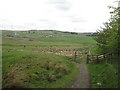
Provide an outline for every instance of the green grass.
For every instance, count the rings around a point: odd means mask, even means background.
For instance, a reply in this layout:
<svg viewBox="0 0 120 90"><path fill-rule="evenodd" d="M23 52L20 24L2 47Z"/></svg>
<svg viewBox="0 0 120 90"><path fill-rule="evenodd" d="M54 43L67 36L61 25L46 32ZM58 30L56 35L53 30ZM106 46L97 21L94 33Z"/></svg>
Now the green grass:
<svg viewBox="0 0 120 90"><path fill-rule="evenodd" d="M72 64L68 57L51 54L44 53L26 52L3 52L3 79L4 77L3 83L3 87L14 87L12 86L20 87L37 88L63 88L69 85L70 82L75 79L76 76L78 72L78 70L74 64ZM20 85L22 86L19 86Z"/></svg>
<svg viewBox="0 0 120 90"><path fill-rule="evenodd" d="M14 40L10 40L13 42L16 44L24 43L25 44L30 44L30 46L32 42L32 45L35 44L48 44L52 45L56 44L54 45L59 45L59 44L61 45L68 44L66 45L70 44L74 45L76 44L87 45L91 45L96 43L93 39L92 37L88 37L84 36L84 37L80 35L68 34L60 32L56 32L60 34L53 33L55 32L53 31L54 32L48 31L39 31L36 33L26 33L28 32L24 33L22 32L18 32L17 31L18 35L14 36L15 38L20 37L18 38L23 38L27 36L27 38L32 38L38 40L33 42L29 41L25 42L27 41L22 41L18 40L20 41ZM41 35L56 35L60 36L59 35L63 37L49 37L51 38L47 37L41 37ZM3 36L9 35L13 35L13 32L4 31L3 34ZM3 40L3 44L11 44L11 42L9 41L10 39L6 40ZM43 32L45 33L40 33Z"/></svg>
<svg viewBox="0 0 120 90"><path fill-rule="evenodd" d="M68 57L53 54L43 53L42 51L46 52L52 50L53 52L60 51L69 50L74 51L75 49L79 49L79 52L84 53L86 52L96 44L92 37L88 37L84 36L65 33L60 32L56 31L37 31L37 33L19 32L18 31L16 36L15 37L14 32L10 31L3 31L2 36L5 37L11 35L14 36L14 37L14 39L2 39L2 43L3 47L2 46L3 56L2 55L3 63L3 86L6 87L20 87L39 88L63 88L68 87L71 83L76 77L78 72L78 68L73 64L71 63L72 61L73 60ZM62 37L40 37L45 35L58 35ZM84 61L85 57L84 57L80 59L78 58L76 62L80 63ZM35 39L35 41L28 41L30 40L25 41L24 38L33 39ZM23 39L24 40L19 40L19 39Z"/></svg>
<svg viewBox="0 0 120 90"><path fill-rule="evenodd" d="M74 61L80 64L86 60L86 55L84 55L80 58L78 58L75 60Z"/></svg>
<svg viewBox="0 0 120 90"><path fill-rule="evenodd" d="M118 86L118 77L117 73L116 75L117 71L111 64L106 64L104 61L103 63L97 64L89 64L87 65L90 73L91 79L91 88L117 88ZM101 85L98 85L99 82Z"/></svg>

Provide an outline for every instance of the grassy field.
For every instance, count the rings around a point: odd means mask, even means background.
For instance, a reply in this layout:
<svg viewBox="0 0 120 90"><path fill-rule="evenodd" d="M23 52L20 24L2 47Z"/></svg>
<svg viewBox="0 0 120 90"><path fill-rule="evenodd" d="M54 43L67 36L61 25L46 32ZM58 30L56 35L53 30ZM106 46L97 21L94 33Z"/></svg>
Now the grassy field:
<svg viewBox="0 0 120 90"><path fill-rule="evenodd" d="M3 31L2 34L2 52L3 72L3 87L13 87L34 88L64 88L69 86L75 79L78 73L78 69L72 62L74 61L78 63L80 63L86 60L86 54L89 53L93 54L93 55L97 53L96 44L96 43L93 38L93 37L86 36L83 34L74 34L66 33L58 31L26 31L22 32L18 31L14 32L15 31ZM91 87L94 88L116 88L118 84L118 80L117 69L115 61L115 55L112 59L112 63L115 63L115 64L111 64L104 62L103 62L99 64L87 64L89 71L91 79ZM76 51L78 56L77 57L75 61L73 56Z"/></svg>
<svg viewBox="0 0 120 90"><path fill-rule="evenodd" d="M75 78L78 71L78 70L75 66L75 65L71 63L70 59L67 57L51 54L44 53L30 52L18 52L14 51L16 52L3 52L3 79L4 77L3 86L6 87L22 87L27 88L25 87L34 88L50 88L54 87L59 88L65 87L67 85Z"/></svg>
<svg viewBox="0 0 120 90"><path fill-rule="evenodd" d="M93 48L96 42L94 41L92 37L88 37L83 35L79 35L67 33L65 33L58 31L35 31L37 32L30 31L18 32L17 30L16 34L14 31L3 31L2 34L3 39L2 40L2 51L3 57L2 55L3 63L3 87L11 87L40 88L61 88L68 87L71 83L76 77L78 72L78 68L71 62L73 61L72 56L74 55L74 51L77 51L80 55L81 58L77 58L75 62L81 63L85 58L85 53L86 53L92 48Z"/></svg>

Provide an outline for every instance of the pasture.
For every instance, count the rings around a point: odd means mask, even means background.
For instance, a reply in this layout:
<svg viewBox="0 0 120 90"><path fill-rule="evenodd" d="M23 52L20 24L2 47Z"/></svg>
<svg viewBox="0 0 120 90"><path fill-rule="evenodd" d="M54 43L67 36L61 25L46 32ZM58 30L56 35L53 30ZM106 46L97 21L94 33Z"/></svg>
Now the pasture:
<svg viewBox="0 0 120 90"><path fill-rule="evenodd" d="M77 57L74 62L82 63L80 62L84 61L89 50L94 47L96 43L93 39L92 37L89 37L82 35L73 34L60 32L61 31L50 31L45 31L2 31L2 51L3 57L2 55L3 63L3 87L7 88L8 87L14 87L33 88L64 88L68 86L76 77L78 72L78 68L72 63L74 60L74 55L76 51L77 53Z"/></svg>
<svg viewBox="0 0 120 90"><path fill-rule="evenodd" d="M91 83L91 88L114 88L118 87L118 77L118 73L116 68L118 68L116 65L117 60L116 56L113 55L112 57L107 56L107 58L102 55L95 55L97 52L96 45L96 41L92 38L94 37L87 36L84 34L75 34L67 33L59 31L47 30L43 30L41 31L2 31L2 61L3 73L2 71L3 79L3 88L65 88L72 84L75 80L79 72L79 74L80 74L79 69L73 62L80 63L90 59L90 63L87 64L88 69L90 74ZM96 59L100 59L100 63L96 63ZM90 56L87 57L88 53ZM115 63L116 64L111 64L111 63Z"/></svg>

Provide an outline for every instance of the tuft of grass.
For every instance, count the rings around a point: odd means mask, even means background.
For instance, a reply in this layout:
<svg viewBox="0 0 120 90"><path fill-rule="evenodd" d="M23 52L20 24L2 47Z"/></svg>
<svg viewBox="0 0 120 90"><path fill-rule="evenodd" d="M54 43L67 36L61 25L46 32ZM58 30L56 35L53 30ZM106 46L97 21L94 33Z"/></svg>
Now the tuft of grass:
<svg viewBox="0 0 120 90"><path fill-rule="evenodd" d="M3 87L6 88L18 87L33 88L59 88L59 87L63 88L68 86L71 80L74 80L76 75L77 75L78 70L76 66L70 61L68 57L56 55L54 54L43 53L31 52L3 52Z"/></svg>

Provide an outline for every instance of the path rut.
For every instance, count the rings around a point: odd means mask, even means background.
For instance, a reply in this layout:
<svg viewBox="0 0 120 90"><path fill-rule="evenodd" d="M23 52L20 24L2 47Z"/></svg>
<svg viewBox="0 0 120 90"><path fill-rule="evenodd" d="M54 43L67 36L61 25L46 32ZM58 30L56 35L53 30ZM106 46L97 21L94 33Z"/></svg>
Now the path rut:
<svg viewBox="0 0 120 90"><path fill-rule="evenodd" d="M74 83L73 81L73 84L69 87L72 88L90 88L90 78L88 70L86 64L86 62L84 62L80 64L74 62L74 63L79 69L79 73L77 79L76 79Z"/></svg>

